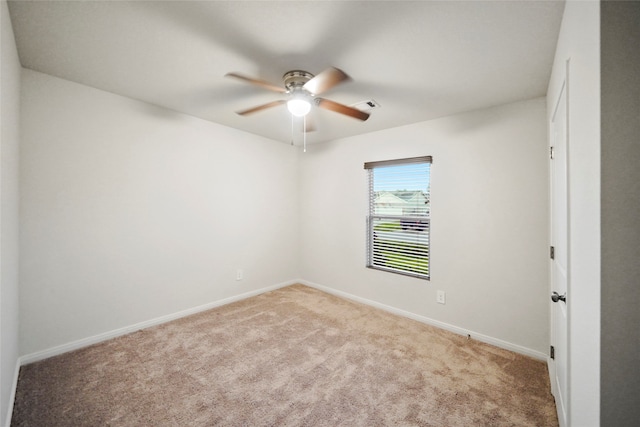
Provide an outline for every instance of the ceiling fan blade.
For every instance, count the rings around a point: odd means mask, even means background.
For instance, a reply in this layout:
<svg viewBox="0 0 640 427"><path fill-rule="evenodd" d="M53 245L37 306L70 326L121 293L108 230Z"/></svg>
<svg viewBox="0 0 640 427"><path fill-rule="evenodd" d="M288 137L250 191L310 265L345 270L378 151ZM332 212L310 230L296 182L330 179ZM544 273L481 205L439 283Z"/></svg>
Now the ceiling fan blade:
<svg viewBox="0 0 640 427"><path fill-rule="evenodd" d="M285 104L287 100L276 100L278 101L273 101L269 103L250 108L245 110L235 112L238 114L241 115L246 115L254 113L270 108L280 105Z"/></svg>
<svg viewBox="0 0 640 427"><path fill-rule="evenodd" d="M237 73L232 72L225 74L225 77L230 77L238 79L261 87L269 90L281 93L285 93L287 90L284 88L264 80L247 77Z"/></svg>
<svg viewBox="0 0 640 427"><path fill-rule="evenodd" d="M318 107L322 108L343 114L360 120L365 121L369 118L370 114L354 108L323 98L316 98L316 102Z"/></svg>
<svg viewBox="0 0 640 427"><path fill-rule="evenodd" d="M332 67L323 71L304 84L303 88L315 95L320 94L341 83L351 79L346 73L339 69L334 67Z"/></svg>

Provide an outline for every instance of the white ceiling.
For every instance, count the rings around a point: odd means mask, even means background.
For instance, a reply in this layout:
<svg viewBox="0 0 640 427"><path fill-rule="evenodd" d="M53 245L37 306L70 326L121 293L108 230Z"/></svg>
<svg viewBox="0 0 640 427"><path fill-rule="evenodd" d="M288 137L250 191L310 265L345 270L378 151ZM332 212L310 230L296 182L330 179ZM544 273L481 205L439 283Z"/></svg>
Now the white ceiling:
<svg viewBox="0 0 640 427"><path fill-rule="evenodd" d="M280 94L224 77L225 73L233 71L281 84L283 73L297 68L316 74L332 65L345 71L354 79L323 93L323 97L348 105L371 99L381 105L365 123L324 109L313 113L319 130L308 134L308 142L320 142L408 124L466 111L545 95L565 2L539 1L377 1L198 1L132 1L9 1L9 7L21 62L24 67L284 142L291 142L293 125L284 105L245 117L233 112L284 97Z"/></svg>

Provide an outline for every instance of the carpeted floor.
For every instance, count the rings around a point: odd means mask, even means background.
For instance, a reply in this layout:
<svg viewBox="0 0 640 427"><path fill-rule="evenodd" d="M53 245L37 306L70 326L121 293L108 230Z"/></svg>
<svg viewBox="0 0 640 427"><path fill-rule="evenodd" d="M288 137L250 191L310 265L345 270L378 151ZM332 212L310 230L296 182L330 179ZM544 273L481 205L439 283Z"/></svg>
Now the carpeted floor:
<svg viewBox="0 0 640 427"><path fill-rule="evenodd" d="M20 372L12 422L12 426L435 426L557 426L554 403L550 391L546 364L398 316L297 284L23 367Z"/></svg>

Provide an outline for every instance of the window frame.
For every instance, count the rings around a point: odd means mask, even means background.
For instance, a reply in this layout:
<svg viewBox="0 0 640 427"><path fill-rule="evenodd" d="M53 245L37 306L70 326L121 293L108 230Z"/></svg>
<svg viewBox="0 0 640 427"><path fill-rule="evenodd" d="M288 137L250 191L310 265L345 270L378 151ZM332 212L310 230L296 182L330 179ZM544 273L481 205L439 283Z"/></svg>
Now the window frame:
<svg viewBox="0 0 640 427"><path fill-rule="evenodd" d="M417 157L371 162L365 162L364 167L368 174L368 211L366 221L367 232L366 249L366 267L373 269L412 277L429 281L431 277L431 265L430 261L431 257L431 221L430 208L427 215L398 215L376 214L374 206L375 195L374 186L374 169L390 166L400 166L414 164L429 164L427 180L428 185L426 194L430 201L430 192L431 166L433 162L432 156L422 156ZM422 273L395 268L382 265L376 261L376 242L375 227L376 221L386 220L394 222L405 222L411 224L426 224L426 273ZM405 256L406 252L398 251L398 256Z"/></svg>

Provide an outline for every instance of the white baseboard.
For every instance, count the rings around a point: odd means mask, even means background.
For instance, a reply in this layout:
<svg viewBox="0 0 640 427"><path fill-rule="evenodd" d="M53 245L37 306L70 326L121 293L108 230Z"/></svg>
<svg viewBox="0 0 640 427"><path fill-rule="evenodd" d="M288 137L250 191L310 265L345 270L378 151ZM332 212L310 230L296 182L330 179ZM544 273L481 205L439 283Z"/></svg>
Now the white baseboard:
<svg viewBox="0 0 640 427"><path fill-rule="evenodd" d="M384 310L391 313L405 317L461 335L466 336L470 336L474 339L501 348L531 357L535 359L547 362L548 356L544 353L515 344L459 327L397 308L331 288L301 279L299 283L321 290L328 293Z"/></svg>
<svg viewBox="0 0 640 427"><path fill-rule="evenodd" d="M292 280L263 288L205 304L142 322L75 341L40 351L25 355L20 358L20 366L35 362L95 344L140 330L198 313L204 311L251 297L300 282L295 280Z"/></svg>

